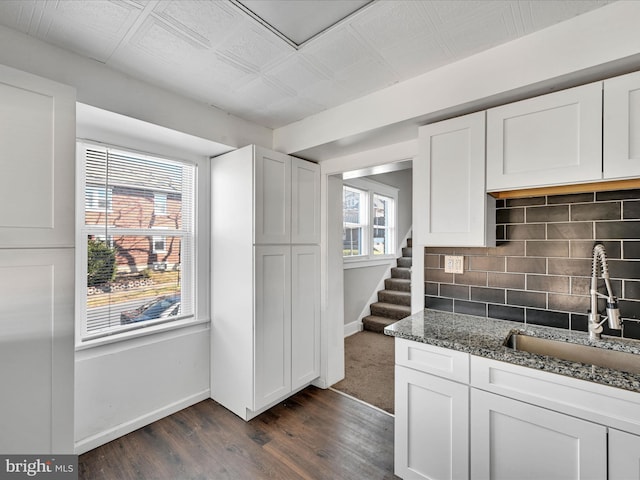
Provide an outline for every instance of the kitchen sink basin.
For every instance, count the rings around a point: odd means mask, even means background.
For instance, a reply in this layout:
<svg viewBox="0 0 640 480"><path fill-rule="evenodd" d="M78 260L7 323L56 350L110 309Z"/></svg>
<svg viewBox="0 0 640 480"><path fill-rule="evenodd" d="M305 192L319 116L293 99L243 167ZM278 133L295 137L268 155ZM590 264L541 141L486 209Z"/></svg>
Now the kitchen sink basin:
<svg viewBox="0 0 640 480"><path fill-rule="evenodd" d="M553 357L564 360L603 367L633 373L640 374L640 355L585 345L570 343L562 341L540 338L522 334L512 333L507 338L504 345L515 350Z"/></svg>

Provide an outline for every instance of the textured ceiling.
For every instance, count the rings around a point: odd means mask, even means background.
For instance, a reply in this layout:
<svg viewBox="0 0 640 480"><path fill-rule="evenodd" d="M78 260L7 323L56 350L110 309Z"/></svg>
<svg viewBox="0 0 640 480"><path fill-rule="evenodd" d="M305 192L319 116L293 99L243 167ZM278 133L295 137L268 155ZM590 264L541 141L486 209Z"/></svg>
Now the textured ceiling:
<svg viewBox="0 0 640 480"><path fill-rule="evenodd" d="M113 68L268 127L276 128L423 73L578 15L611 2L607 0L533 1L426 1L378 0L370 3L356 13L297 48L248 15L235 3L224 0L122 0L1 0L0 5L0 23L55 45L102 62ZM322 6L323 2L340 0L301 0Z"/></svg>

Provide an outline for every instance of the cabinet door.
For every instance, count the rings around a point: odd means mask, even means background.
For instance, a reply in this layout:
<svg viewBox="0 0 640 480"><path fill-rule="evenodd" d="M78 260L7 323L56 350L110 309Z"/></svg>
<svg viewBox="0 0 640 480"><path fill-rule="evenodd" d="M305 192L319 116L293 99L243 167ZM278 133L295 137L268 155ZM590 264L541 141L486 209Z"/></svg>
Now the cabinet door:
<svg viewBox="0 0 640 480"><path fill-rule="evenodd" d="M74 409L73 405L74 369L74 326L73 317L74 287L74 249L0 249L0 289L2 296L0 303L0 382L2 393L0 416L0 452L18 454L74 453Z"/></svg>
<svg viewBox="0 0 640 480"><path fill-rule="evenodd" d="M282 244L290 242L291 234L291 158L287 155L267 150L259 147L255 147L255 180L254 207L255 221L254 244Z"/></svg>
<svg viewBox="0 0 640 480"><path fill-rule="evenodd" d="M291 393L291 251L289 246L255 246L255 304L254 349L255 353L254 368L254 410L257 410Z"/></svg>
<svg viewBox="0 0 640 480"><path fill-rule="evenodd" d="M291 157L292 179L291 224L291 243L298 244L320 244L320 169L318 164Z"/></svg>
<svg viewBox="0 0 640 480"><path fill-rule="evenodd" d="M395 446L394 452L395 474L405 480L414 479L446 480L463 480L469 477L468 423L469 419L469 387L465 385L396 365L395 374Z"/></svg>
<svg viewBox="0 0 640 480"><path fill-rule="evenodd" d="M424 205L426 214L414 222L414 241L418 244L450 246L495 246L495 200L485 193L485 112L477 113L421 127L419 131L419 160L414 162L413 181L416 203Z"/></svg>
<svg viewBox="0 0 640 480"><path fill-rule="evenodd" d="M74 247L75 203L75 91L70 87L0 65L0 206L0 247Z"/></svg>
<svg viewBox="0 0 640 480"><path fill-rule="evenodd" d="M487 115L487 191L495 191L600 180L602 176L601 148L602 144L602 84L598 82L521 101L488 110Z"/></svg>
<svg viewBox="0 0 640 480"><path fill-rule="evenodd" d="M524 479L566 480L604 479L607 474L606 447L606 428L580 419L472 388L471 393L471 479L507 480Z"/></svg>
<svg viewBox="0 0 640 480"><path fill-rule="evenodd" d="M605 178L640 177L640 72L629 74L604 81L604 152L603 165Z"/></svg>
<svg viewBox="0 0 640 480"><path fill-rule="evenodd" d="M640 436L635 435L613 429L609 429L609 442L608 446L609 458L609 480L623 480L640 479Z"/></svg>
<svg viewBox="0 0 640 480"><path fill-rule="evenodd" d="M305 385L318 377L320 373L320 255L319 246L310 245L292 246L292 313L291 317L292 357L292 389L296 389Z"/></svg>

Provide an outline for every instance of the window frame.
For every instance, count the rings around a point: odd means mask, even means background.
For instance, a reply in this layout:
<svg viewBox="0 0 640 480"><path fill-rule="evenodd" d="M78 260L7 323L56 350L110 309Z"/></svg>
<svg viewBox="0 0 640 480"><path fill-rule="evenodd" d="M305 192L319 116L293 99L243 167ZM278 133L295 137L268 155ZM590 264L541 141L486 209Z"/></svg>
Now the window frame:
<svg viewBox="0 0 640 480"><path fill-rule="evenodd" d="M352 268L387 263L392 259L397 258L398 238L398 227L397 223L398 217L398 188L393 187L367 178L356 178L354 179L343 180L343 192L345 187L356 189L365 193L367 208L367 217L366 238L363 242L363 252L361 255L347 256L343 256L343 263L346 268ZM392 244L390 248L390 252L386 254L373 254L374 242L374 195L378 195L393 200L393 205L391 214L393 225L387 228L392 231L388 234ZM345 224L343 216L343 229Z"/></svg>
<svg viewBox="0 0 640 480"><path fill-rule="evenodd" d="M202 187L199 173L202 163L196 159L188 160L179 157L146 152L131 148L118 146L87 139L77 138L76 143L76 172L77 176L76 191L76 351L147 335L202 323L209 319L200 317L208 312L199 312L198 292L203 288L198 285L203 276L198 267L198 258L201 248L197 231L202 209L199 205L203 199L199 191ZM180 295L185 295L186 290L192 303L192 313L182 314L172 319L161 318L119 326L95 334L87 331L87 300L88 296L87 275L87 235L105 238L105 231L97 232L95 227L86 225L85 215L86 201L85 197L86 167L84 152L86 148L105 149L143 159L162 160L188 165L193 168L192 199L192 210L189 215L191 224L189 233L185 233L184 228L180 230L157 228L153 235L164 238L166 242L169 235L184 239L189 237L192 259L190 269L185 273L182 263L178 267L181 272L183 282ZM109 244L113 244L113 237L128 229L114 228L107 233ZM128 232L127 235L143 234L148 236L147 230L138 232ZM185 290L186 282L190 283Z"/></svg>

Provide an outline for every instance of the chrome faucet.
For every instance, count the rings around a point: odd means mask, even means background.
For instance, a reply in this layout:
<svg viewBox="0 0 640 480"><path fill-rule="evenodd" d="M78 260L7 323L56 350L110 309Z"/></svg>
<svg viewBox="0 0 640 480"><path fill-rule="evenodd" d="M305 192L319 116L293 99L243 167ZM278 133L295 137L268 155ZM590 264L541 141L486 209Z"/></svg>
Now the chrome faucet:
<svg viewBox="0 0 640 480"><path fill-rule="evenodd" d="M593 256L591 286L590 290L591 300L590 308L588 316L588 327L590 340L599 340L603 329L602 325L608 320L609 328L619 330L621 329L622 320L618 306L617 299L613 294L609 277L608 266L605 248L602 244L596 244L593 249ZM601 316L598 312L598 297L607 299L606 308L607 316L601 321ZM600 265L600 277L604 280L607 292L607 295L602 294L597 291L598 271L598 265Z"/></svg>

